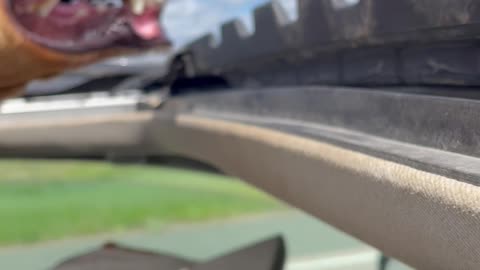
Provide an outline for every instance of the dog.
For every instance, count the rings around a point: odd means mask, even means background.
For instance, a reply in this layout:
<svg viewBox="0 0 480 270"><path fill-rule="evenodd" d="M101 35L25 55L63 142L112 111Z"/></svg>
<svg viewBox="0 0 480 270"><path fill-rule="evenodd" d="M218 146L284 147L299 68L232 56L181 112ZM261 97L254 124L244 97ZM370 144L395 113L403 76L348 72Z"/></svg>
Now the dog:
<svg viewBox="0 0 480 270"><path fill-rule="evenodd" d="M0 99L18 95L27 83L35 79L45 78L110 57L138 52L153 48L163 50L170 48L170 43L160 24L160 16L164 8L165 0L0 0Z"/></svg>

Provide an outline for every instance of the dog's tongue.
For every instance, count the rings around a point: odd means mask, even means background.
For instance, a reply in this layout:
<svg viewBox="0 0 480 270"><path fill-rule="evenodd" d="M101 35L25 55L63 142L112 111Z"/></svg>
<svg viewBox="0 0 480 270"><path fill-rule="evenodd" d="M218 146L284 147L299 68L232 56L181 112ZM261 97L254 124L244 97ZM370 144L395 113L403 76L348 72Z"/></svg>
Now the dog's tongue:
<svg viewBox="0 0 480 270"><path fill-rule="evenodd" d="M151 40L160 38L163 34L163 32L159 22L159 18L161 9L157 7L147 7L141 15L131 14L130 23L132 28L138 36L145 40Z"/></svg>

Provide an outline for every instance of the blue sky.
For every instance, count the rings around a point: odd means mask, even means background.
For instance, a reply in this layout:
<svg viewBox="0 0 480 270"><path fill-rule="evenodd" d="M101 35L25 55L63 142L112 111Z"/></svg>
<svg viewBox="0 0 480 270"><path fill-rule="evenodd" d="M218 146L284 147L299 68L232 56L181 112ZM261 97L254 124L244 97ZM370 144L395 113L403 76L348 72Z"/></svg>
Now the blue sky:
<svg viewBox="0 0 480 270"><path fill-rule="evenodd" d="M180 46L193 39L207 32L213 32L218 31L218 27L221 23L233 18L240 18L248 24L251 24L251 11L258 5L268 2L268 0L170 0L165 13L163 20L169 35L176 45ZM296 0L278 0L291 12L295 13L295 4Z"/></svg>

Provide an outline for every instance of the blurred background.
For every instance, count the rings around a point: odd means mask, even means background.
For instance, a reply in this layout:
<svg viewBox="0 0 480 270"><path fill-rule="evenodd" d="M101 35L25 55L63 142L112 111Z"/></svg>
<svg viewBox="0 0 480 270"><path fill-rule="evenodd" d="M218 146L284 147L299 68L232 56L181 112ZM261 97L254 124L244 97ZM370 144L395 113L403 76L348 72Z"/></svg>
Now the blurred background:
<svg viewBox="0 0 480 270"><path fill-rule="evenodd" d="M0 166L0 269L33 270L46 270L65 259L93 249L108 241L112 241L132 247L163 252L198 260L203 260L224 254L229 251L281 234L286 239L289 259L288 270L353 269L378 270L380 253L366 245L299 211L288 206L234 178L208 173L169 167L158 167L138 165L117 165L109 163L69 161L23 160L1 160ZM399 265L394 269L407 269Z"/></svg>

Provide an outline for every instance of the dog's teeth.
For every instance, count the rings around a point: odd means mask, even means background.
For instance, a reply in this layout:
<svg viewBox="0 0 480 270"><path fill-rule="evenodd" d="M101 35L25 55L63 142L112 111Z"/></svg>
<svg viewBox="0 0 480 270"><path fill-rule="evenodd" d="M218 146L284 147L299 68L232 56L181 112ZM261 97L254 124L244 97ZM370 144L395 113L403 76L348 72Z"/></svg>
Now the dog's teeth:
<svg viewBox="0 0 480 270"><path fill-rule="evenodd" d="M166 1L164 0L150 0L157 4L163 5L163 3L164 5Z"/></svg>
<svg viewBox="0 0 480 270"><path fill-rule="evenodd" d="M150 4L163 5L165 2L165 0L147 0Z"/></svg>
<svg viewBox="0 0 480 270"><path fill-rule="evenodd" d="M165 0L145 0L147 3L147 5L156 6L163 6L165 2Z"/></svg>
<svg viewBox="0 0 480 270"><path fill-rule="evenodd" d="M104 5L98 5L100 6L96 6L95 8L99 13L103 13L107 11L108 9L108 7Z"/></svg>
<svg viewBox="0 0 480 270"><path fill-rule="evenodd" d="M132 6L132 12L137 15L138 15L142 14L145 9L146 5L146 0L133 0L130 2Z"/></svg>
<svg viewBox="0 0 480 270"><path fill-rule="evenodd" d="M87 17L88 15L88 10L84 8L79 8L75 15L76 17L77 15L77 18Z"/></svg>
<svg viewBox="0 0 480 270"><path fill-rule="evenodd" d="M61 0L43 0L36 8L36 12L39 16L43 17L47 17L52 11L59 2Z"/></svg>

